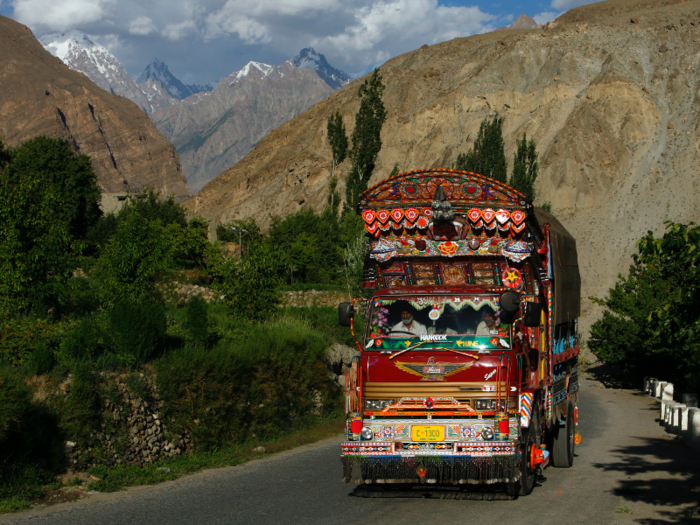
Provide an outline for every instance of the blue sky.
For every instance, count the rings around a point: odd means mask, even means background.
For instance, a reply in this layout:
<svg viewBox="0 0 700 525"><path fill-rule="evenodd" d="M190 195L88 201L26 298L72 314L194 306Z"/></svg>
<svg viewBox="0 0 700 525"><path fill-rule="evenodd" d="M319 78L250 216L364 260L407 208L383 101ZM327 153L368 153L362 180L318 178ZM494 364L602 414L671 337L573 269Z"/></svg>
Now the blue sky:
<svg viewBox="0 0 700 525"><path fill-rule="evenodd" d="M49 33L79 30L112 51L134 79L155 56L165 61L176 76L189 83L215 81L241 68L250 60L281 65L309 44L325 55L331 64L351 74L357 75L398 55L428 44L480 33L510 24L523 12L544 24L569 9L592 2L584 0L547 0L531 3L514 0L505 0L495 3L481 1L395 0L0 0L0 13L29 26L37 37Z"/></svg>

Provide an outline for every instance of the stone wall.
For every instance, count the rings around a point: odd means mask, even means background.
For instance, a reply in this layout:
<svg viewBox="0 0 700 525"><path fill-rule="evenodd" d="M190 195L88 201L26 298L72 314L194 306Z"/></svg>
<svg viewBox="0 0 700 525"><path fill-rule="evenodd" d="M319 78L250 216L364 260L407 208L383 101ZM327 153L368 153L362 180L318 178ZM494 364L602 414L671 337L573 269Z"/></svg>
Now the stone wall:
<svg viewBox="0 0 700 525"><path fill-rule="evenodd" d="M102 380L108 394L101 399L100 422L100 430L91 432L89 445L81 445L73 441L66 441L67 474L89 469L97 462L98 456L102 459L101 463L112 465L122 464L139 466L169 457L192 451L193 447L188 430L179 436L169 432L167 422L163 420L160 411L162 404L157 392L154 379L141 371L138 376L143 386L141 394L134 392L127 384L128 374L102 373ZM69 376L60 387L62 391L69 393L71 380Z"/></svg>
<svg viewBox="0 0 700 525"><path fill-rule="evenodd" d="M347 292L327 291L320 291L312 290L310 291L286 291L282 292L282 301L284 306L306 307L313 306L318 306L336 308L340 302L350 302L350 297Z"/></svg>

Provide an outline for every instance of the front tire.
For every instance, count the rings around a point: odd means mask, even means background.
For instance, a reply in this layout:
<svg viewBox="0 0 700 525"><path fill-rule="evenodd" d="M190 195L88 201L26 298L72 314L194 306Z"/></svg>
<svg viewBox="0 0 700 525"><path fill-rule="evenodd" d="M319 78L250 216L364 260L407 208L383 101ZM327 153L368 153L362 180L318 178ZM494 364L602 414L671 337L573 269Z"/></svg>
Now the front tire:
<svg viewBox="0 0 700 525"><path fill-rule="evenodd" d="M506 493L515 499L520 496L526 496L530 494L535 486L536 474L536 470L531 469L531 453L533 446L539 446L541 432L537 408L537 404L533 405L533 415L529 429L522 430L522 442L520 462L519 468L520 472L520 477L518 481L506 483Z"/></svg>
<svg viewBox="0 0 700 525"><path fill-rule="evenodd" d="M570 401L567 406L567 413L564 426L557 425L553 430L552 435L553 440L552 453L552 463L554 467L561 468L569 468L573 465L575 448L575 435L574 412L573 404Z"/></svg>

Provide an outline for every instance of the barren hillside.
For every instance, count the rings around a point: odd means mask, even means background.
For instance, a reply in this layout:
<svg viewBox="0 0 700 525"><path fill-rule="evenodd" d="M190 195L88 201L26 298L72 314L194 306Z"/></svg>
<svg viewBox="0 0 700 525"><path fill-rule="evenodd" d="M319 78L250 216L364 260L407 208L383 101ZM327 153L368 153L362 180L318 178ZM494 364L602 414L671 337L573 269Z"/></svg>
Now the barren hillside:
<svg viewBox="0 0 700 525"><path fill-rule="evenodd" d="M627 272L635 240L650 229L662 233L664 220L683 221L698 220L700 147L700 74L700 0L614 0L574 9L543 28L491 33L424 47L387 62L381 69L387 88L384 97L389 116L382 132L383 147L372 183L387 177L395 162L403 170L451 166L459 153L469 148L483 118L497 111L505 117L504 132L509 160L522 133L536 140L540 154L539 203L551 201L554 212L578 239L584 296L605 294L620 272ZM319 210L325 203L332 154L326 138L326 119L330 113L340 109L350 134L358 104L357 90L360 79L269 134L247 157L203 188L188 204L192 212L222 221L250 216L267 226L270 214L286 215L307 204ZM597 313L586 299L582 329L586 330ZM347 172L347 161L340 169Z"/></svg>

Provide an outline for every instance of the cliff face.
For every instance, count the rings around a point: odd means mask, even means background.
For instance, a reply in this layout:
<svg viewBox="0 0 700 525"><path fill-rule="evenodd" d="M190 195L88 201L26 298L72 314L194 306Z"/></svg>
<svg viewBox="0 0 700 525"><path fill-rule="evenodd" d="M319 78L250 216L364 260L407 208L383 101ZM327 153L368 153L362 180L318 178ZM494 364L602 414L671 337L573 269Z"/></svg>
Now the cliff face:
<svg viewBox="0 0 700 525"><path fill-rule="evenodd" d="M131 189L151 187L158 191L184 198L190 195L175 148L160 134L144 112L128 99L106 92L92 82L84 75L73 71L43 48L29 29L7 18L0 16L0 136L5 144L14 146L39 135L65 138L77 153L90 155L102 192L122 192L128 185Z"/></svg>
<svg viewBox="0 0 700 525"><path fill-rule="evenodd" d="M180 104L166 108L152 116L155 125L177 148L189 186L193 190L197 190L244 157L270 130L274 129L332 93L333 89L311 68L297 68L288 62L279 67L251 62L242 70L222 79L212 92L198 93L187 98Z"/></svg>
<svg viewBox="0 0 700 525"><path fill-rule="evenodd" d="M637 239L650 229L661 234L664 220L698 222L700 146L700 1L618 0L589 5L571 11L544 28L485 34L418 49L387 62L381 69L387 87L384 98L389 114L382 132L383 146L372 183L386 178L396 162L402 171L431 167L450 167L459 153L469 149L483 118L497 111L505 118L504 131L508 159L511 163L517 137L535 138L540 155L540 175L537 183L538 203L551 201L554 212L577 239L584 297L605 295L620 273L626 274ZM326 135L326 119L331 112L340 110L351 133L358 104L358 80L271 133L246 158L203 188L188 204L192 212L222 221L250 216L267 226L269 214L285 215L307 205L320 209L325 203L332 156ZM582 328L584 332L600 312L584 298ZM347 160L340 170L348 171Z"/></svg>

